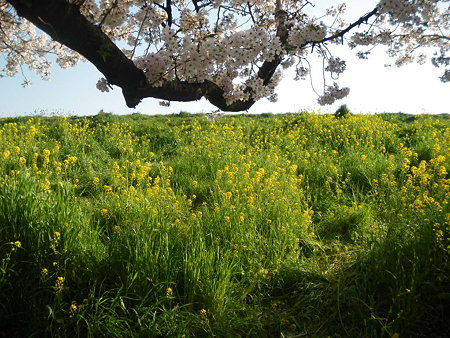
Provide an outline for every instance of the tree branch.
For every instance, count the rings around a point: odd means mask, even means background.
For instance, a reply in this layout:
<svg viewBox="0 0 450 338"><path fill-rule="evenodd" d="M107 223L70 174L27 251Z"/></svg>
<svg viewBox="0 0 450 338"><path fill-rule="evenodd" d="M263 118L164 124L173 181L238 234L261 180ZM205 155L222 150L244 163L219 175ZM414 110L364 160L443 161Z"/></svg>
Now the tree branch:
<svg viewBox="0 0 450 338"><path fill-rule="evenodd" d="M286 19L287 13L283 10L281 0L276 0L275 17L277 24L277 29L276 36L279 38L282 45L285 45L288 37L288 31L286 27ZM277 68L282 60L282 55L276 55L273 61L265 61L260 68L258 72L258 77L263 80L263 84L266 85L269 83Z"/></svg>
<svg viewBox="0 0 450 338"><path fill-rule="evenodd" d="M171 0L166 0L166 11L168 16L167 20L169 28L170 27L172 26L172 20L173 22L172 15L172 5Z"/></svg>
<svg viewBox="0 0 450 338"><path fill-rule="evenodd" d="M105 13L100 23L99 24L100 28L102 26L107 18L111 12L117 5L117 0L115 0L114 3L112 3L108 10Z"/></svg>
<svg viewBox="0 0 450 338"><path fill-rule="evenodd" d="M378 13L378 9L376 8L375 7L372 11L361 17L356 21L351 24L344 29L331 36L328 37L318 42L323 43L341 37L342 37L348 32L352 29L368 21L368 19Z"/></svg>

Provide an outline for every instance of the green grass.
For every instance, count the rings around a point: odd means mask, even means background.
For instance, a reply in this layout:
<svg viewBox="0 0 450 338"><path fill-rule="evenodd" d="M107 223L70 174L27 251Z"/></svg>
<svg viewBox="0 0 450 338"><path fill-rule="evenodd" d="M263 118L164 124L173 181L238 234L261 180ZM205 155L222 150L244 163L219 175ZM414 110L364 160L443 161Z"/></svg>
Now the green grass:
<svg viewBox="0 0 450 338"><path fill-rule="evenodd" d="M285 336L340 337L449 336L447 320L450 314L450 121L447 116L414 116L398 114L348 115L340 120L331 115L300 114L222 117L209 122L204 115L155 116L102 114L90 117L2 119L0 123L0 336L109 336L268 337Z"/></svg>

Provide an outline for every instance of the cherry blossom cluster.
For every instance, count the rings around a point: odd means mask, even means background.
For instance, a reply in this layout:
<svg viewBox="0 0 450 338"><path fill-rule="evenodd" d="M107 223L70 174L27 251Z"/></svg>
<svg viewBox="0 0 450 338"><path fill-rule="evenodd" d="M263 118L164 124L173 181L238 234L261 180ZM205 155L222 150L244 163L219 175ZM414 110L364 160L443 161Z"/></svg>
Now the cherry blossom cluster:
<svg viewBox="0 0 450 338"><path fill-rule="evenodd" d="M328 9L318 18L307 12L312 8L310 0L225 0L203 1L175 0L65 0L70 4L77 7L87 20L102 29L145 74L150 85L161 86L166 81L184 81L191 83L213 82L222 89L227 102L264 98L275 99L275 88L281 78L278 65L285 69L295 65L297 79L303 79L311 74L308 60L313 54L326 59L324 70L333 80L346 69L346 61L332 55L331 43L346 41L351 48L366 48L370 50L358 50L357 54L367 58L373 45L384 45L388 47L388 55L394 57L397 66L410 62L424 63L428 57L416 47L435 48L445 61L450 50L450 12L447 0L381 0L368 18L353 25L342 20L347 4ZM47 56L50 52L56 56L55 62L64 68L76 65L83 58L38 32L30 23L18 17L8 0L0 0L0 52L5 56L6 64L4 69L0 69L0 76L15 76L23 64L42 75L43 79L49 77L51 63ZM334 84L324 86L324 92L318 101L322 104L330 104L348 94L349 90ZM98 90L107 91L111 88L103 77L97 84ZM450 70L446 70L441 79L448 82ZM437 66L448 67L448 64L435 62Z"/></svg>
<svg viewBox="0 0 450 338"><path fill-rule="evenodd" d="M299 47L303 46L309 42L315 42L323 40L326 36L327 32L326 28L322 24L321 26L312 24L309 24L305 26L299 26L295 27L290 31L289 36L288 42L293 46Z"/></svg>
<svg viewBox="0 0 450 338"><path fill-rule="evenodd" d="M450 82L450 70L445 70L444 74L440 77L441 81L444 82Z"/></svg>
<svg viewBox="0 0 450 338"><path fill-rule="evenodd" d="M350 89L346 87L344 88L339 88L338 84L334 82L333 86L327 86L327 87L322 96L320 96L318 100L319 104L324 105L331 104L337 100L341 99L345 97L349 94Z"/></svg>
<svg viewBox="0 0 450 338"><path fill-rule="evenodd" d="M100 78L102 79L99 79L96 85L97 89L103 92L109 92L110 88L109 89L108 81L104 78Z"/></svg>
<svg viewBox="0 0 450 338"><path fill-rule="evenodd" d="M378 3L378 8L381 13L388 13L392 15L392 17L400 22L405 22L409 21L414 18L417 9L411 1L405 0L381 0L379 4Z"/></svg>
<svg viewBox="0 0 450 338"><path fill-rule="evenodd" d="M82 59L79 54L70 50L48 38L46 34L37 33L36 29L30 22L20 19L16 14L13 8L4 0L0 0L0 52L4 58L6 64L2 70L0 67L0 77L7 76L16 76L20 70L24 78L23 86L31 84L24 74L22 65L26 65L28 69L35 72L40 75L43 80L49 80L51 73L51 67L52 63L47 56L52 53L56 58L52 58L63 68L67 68L75 65Z"/></svg>
<svg viewBox="0 0 450 338"><path fill-rule="evenodd" d="M383 0L378 4L377 9L382 15L377 18L376 24L368 31L354 33L349 43L350 48L355 48L359 46L368 46L369 50L356 52L360 57L367 58L373 46L384 45L388 47L387 54L394 59L394 66L401 66L413 62L423 64L428 60L431 50L445 57L450 51L450 6L445 3L450 1L426 0L414 0L410 1L402 0ZM437 67L449 67L448 63L433 64ZM445 75L448 70L444 70L444 74L440 79L445 82Z"/></svg>
<svg viewBox="0 0 450 338"><path fill-rule="evenodd" d="M162 80L163 75L166 70L166 63L162 54L150 53L144 57L139 58L134 61L137 66L145 71L146 76L150 83L154 83L156 84Z"/></svg>
<svg viewBox="0 0 450 338"><path fill-rule="evenodd" d="M328 64L326 68L324 69L327 71L335 74L339 74L344 72L346 68L346 62L337 57L330 57L332 58L328 59Z"/></svg>
<svg viewBox="0 0 450 338"><path fill-rule="evenodd" d="M150 83L156 86L161 85L164 80L178 79L193 83L202 82L206 80L213 81L224 89L226 98L232 102L236 100L247 100L251 92L254 99L271 96L279 77L273 77L269 85L262 86L262 80L254 77L255 71L248 70L248 65L257 62L270 61L282 53L282 46L278 37L269 35L266 31L259 29L240 31L228 36L221 36L217 34L213 34L201 40L194 40L188 35L180 39L174 30L166 26L162 29L161 37L162 45L160 50L156 53L150 53L135 60L135 64L144 71ZM244 82L253 89L244 92L241 87ZM248 81L239 81L238 78L244 78L249 75L254 76Z"/></svg>

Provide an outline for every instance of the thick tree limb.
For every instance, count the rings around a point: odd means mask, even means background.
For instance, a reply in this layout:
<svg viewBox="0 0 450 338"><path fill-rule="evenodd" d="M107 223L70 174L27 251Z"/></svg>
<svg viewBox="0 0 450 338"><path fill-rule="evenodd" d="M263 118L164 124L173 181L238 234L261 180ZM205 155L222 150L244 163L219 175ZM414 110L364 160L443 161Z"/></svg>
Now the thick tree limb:
<svg viewBox="0 0 450 338"><path fill-rule="evenodd" d="M129 107L134 107L139 103L141 98L135 95L138 88L145 86L147 81L144 73L135 66L133 62L124 55L121 51L100 28L90 22L81 14L77 5L70 4L63 0L8 0L15 8L19 16L24 17L49 35L55 40L75 51L79 53L96 66L99 71L104 74L109 83L116 85L122 88L126 102Z"/></svg>

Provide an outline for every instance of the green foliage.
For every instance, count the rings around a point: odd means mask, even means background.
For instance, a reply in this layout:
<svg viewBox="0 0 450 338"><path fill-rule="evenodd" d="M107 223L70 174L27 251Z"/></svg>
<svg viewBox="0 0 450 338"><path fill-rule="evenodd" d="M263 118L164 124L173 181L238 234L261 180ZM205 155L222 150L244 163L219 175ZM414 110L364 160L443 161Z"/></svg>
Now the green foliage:
<svg viewBox="0 0 450 338"><path fill-rule="evenodd" d="M343 104L337 109L334 115L337 118L342 118L347 117L352 114L351 113L350 109L348 108L346 104Z"/></svg>
<svg viewBox="0 0 450 338"><path fill-rule="evenodd" d="M225 116L210 122L205 115L148 116L137 114L122 117L100 112L97 116L78 118L28 118L0 120L0 333L11 336L300 336L374 337L383 336L448 336L450 253L449 166L450 120L442 117L391 115L370 116L346 114L343 120L330 115L299 114L252 116Z"/></svg>

